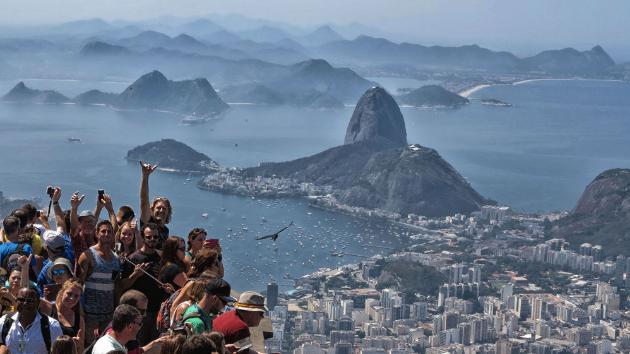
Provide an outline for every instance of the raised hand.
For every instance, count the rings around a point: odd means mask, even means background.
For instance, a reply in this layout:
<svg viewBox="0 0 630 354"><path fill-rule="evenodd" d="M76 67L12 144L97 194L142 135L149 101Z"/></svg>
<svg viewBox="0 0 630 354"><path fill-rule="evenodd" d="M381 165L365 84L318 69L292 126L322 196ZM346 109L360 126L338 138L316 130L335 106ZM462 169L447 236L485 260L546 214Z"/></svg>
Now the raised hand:
<svg viewBox="0 0 630 354"><path fill-rule="evenodd" d="M59 201L61 197L61 192L62 192L60 187L56 187L55 186L54 191L52 198L53 203L58 202L60 202Z"/></svg>
<svg viewBox="0 0 630 354"><path fill-rule="evenodd" d="M103 194L102 198L99 198L99 200L104 206L107 210L113 210L113 206L111 198L108 194Z"/></svg>
<svg viewBox="0 0 630 354"><path fill-rule="evenodd" d="M140 160L141 169L142 167L142 172L144 176L149 176L158 166L156 165L146 164L141 161Z"/></svg>
<svg viewBox="0 0 630 354"><path fill-rule="evenodd" d="M79 206L82 202L85 197L85 195L79 195L79 194L78 190L77 192L74 192L70 200L71 207L76 208L80 207Z"/></svg>

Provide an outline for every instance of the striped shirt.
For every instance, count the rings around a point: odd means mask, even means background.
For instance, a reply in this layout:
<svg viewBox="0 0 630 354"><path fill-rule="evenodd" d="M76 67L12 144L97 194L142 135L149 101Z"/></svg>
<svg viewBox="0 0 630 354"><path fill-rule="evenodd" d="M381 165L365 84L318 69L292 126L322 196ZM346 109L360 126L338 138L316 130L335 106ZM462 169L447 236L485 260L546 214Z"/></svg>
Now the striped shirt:
<svg viewBox="0 0 630 354"><path fill-rule="evenodd" d="M88 314L93 315L108 315L114 312L114 287L115 281L120 271L120 265L118 257L112 252L112 260L108 262L99 255L94 245L87 250L92 254L95 264L92 272L86 280L82 299L84 311Z"/></svg>

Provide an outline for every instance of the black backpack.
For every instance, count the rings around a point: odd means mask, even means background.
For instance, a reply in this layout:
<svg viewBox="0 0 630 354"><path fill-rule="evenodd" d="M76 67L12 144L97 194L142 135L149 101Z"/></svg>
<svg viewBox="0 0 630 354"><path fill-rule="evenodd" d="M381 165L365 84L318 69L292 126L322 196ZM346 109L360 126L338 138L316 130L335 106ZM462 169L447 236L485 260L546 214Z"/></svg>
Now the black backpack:
<svg viewBox="0 0 630 354"><path fill-rule="evenodd" d="M41 314L40 325L41 331L44 341L48 353L51 349L51 340L50 325L49 321L48 316ZM6 345L6 338L13 323L14 322L12 316L15 314L11 313L7 313L4 321L0 341L1 339L0 345Z"/></svg>

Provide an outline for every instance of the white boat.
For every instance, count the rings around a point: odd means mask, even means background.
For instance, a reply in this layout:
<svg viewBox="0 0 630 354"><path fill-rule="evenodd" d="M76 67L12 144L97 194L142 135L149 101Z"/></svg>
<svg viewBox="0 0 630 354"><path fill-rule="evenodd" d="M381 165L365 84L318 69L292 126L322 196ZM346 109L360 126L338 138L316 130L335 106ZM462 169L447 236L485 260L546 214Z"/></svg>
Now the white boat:
<svg viewBox="0 0 630 354"><path fill-rule="evenodd" d="M208 218L208 213L203 213L200 215L204 218Z"/></svg>

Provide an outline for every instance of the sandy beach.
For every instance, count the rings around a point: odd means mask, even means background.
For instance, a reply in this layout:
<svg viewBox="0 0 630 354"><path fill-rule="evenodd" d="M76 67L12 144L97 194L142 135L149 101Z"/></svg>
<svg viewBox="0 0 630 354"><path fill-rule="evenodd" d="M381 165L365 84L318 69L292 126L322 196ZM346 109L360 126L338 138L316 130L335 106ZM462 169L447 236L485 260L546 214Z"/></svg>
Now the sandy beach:
<svg viewBox="0 0 630 354"><path fill-rule="evenodd" d="M483 84L472 87L459 92L458 94L463 97L467 98L473 93L485 88L492 86L493 85L487 84Z"/></svg>

